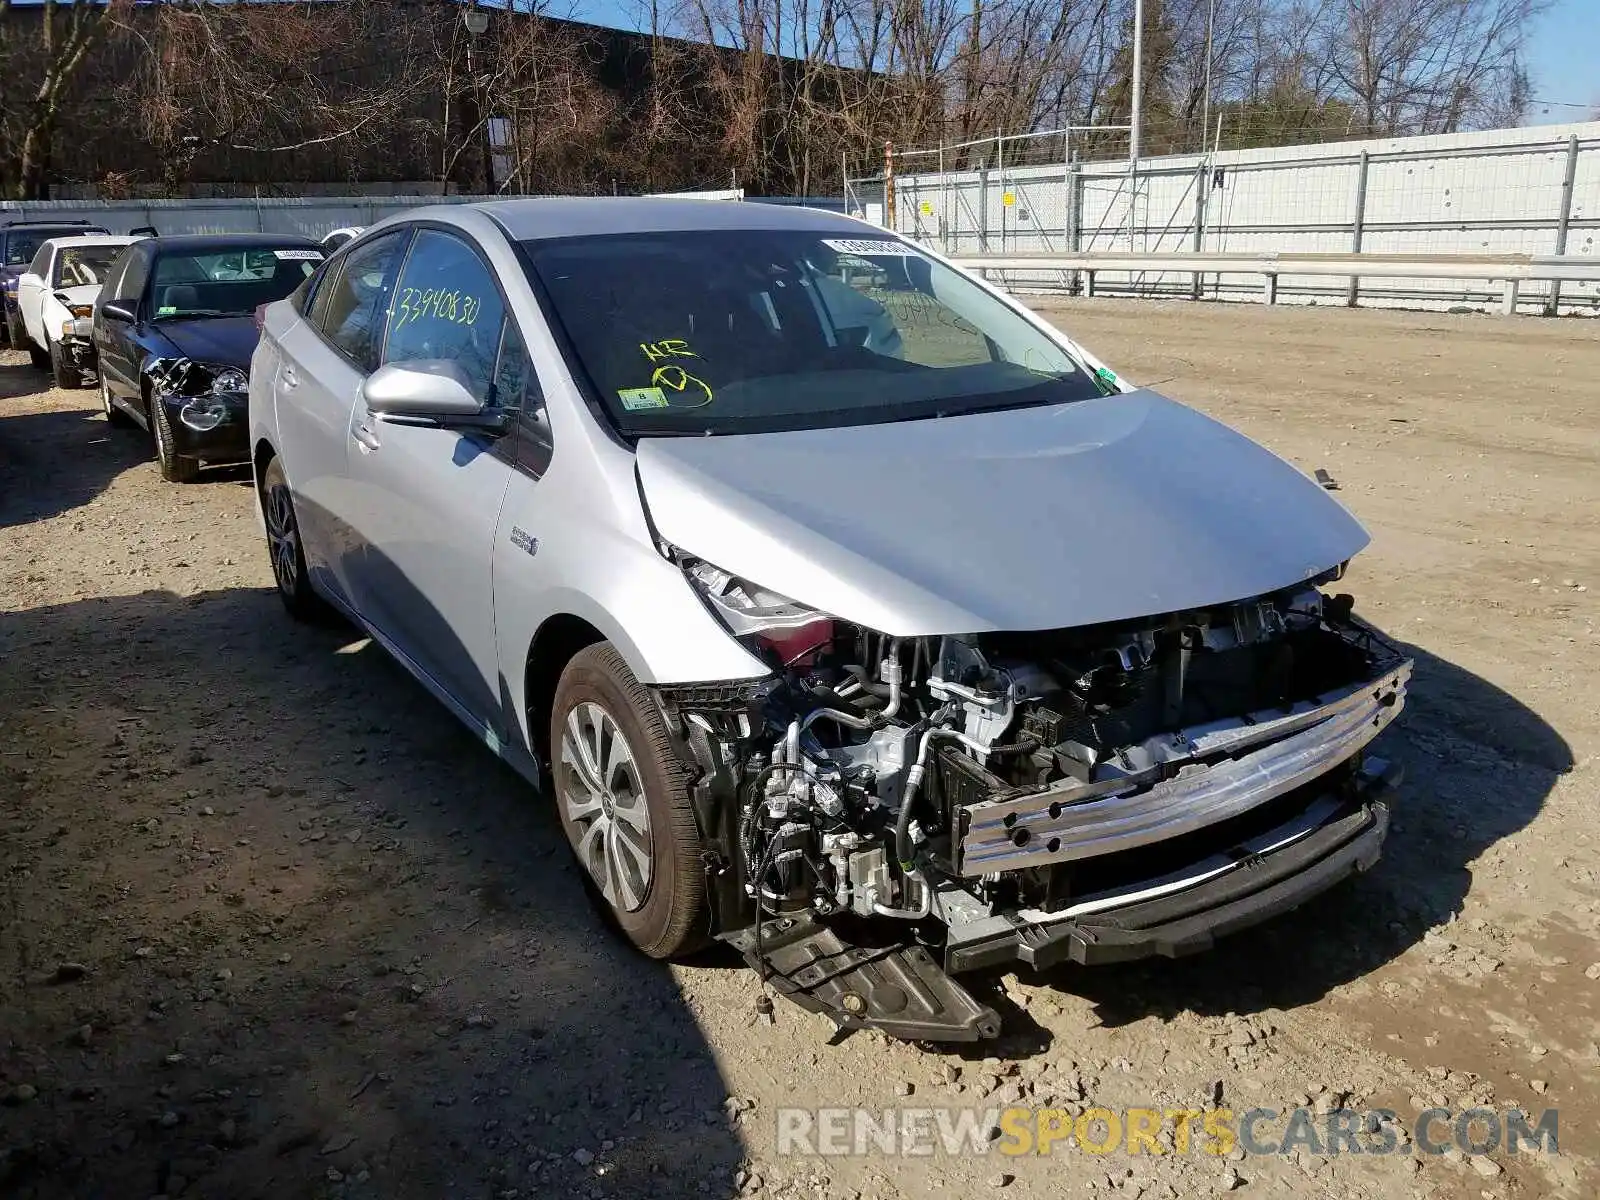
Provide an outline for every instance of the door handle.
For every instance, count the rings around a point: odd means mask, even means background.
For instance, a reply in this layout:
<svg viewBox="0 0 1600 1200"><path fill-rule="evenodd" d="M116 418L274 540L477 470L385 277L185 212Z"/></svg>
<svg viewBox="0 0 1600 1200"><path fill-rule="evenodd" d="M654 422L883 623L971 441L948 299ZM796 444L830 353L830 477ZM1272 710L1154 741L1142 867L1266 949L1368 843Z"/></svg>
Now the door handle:
<svg viewBox="0 0 1600 1200"><path fill-rule="evenodd" d="M381 443L376 433L366 425L359 425L354 428L352 436L366 451L374 451L381 447Z"/></svg>
<svg viewBox="0 0 1600 1200"><path fill-rule="evenodd" d="M298 379L297 374L291 366L284 366L280 377L283 384L286 388L294 388L298 386Z"/></svg>

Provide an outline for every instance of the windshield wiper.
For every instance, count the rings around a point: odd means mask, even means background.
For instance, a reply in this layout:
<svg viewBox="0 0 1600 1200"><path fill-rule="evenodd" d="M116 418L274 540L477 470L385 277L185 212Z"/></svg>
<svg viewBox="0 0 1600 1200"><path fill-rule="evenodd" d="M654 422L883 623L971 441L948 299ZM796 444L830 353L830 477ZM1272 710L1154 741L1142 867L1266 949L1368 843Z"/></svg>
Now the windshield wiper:
<svg viewBox="0 0 1600 1200"><path fill-rule="evenodd" d="M159 314L153 319L158 321L165 320L184 320L198 318L220 318L245 316L245 313L230 310L210 309L194 309L177 313Z"/></svg>

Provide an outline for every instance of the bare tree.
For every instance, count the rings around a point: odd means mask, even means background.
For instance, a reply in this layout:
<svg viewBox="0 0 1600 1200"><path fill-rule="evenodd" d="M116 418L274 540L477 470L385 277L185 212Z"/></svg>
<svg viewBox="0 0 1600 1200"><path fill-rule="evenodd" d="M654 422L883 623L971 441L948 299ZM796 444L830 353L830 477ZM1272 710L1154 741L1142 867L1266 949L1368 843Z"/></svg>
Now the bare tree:
<svg viewBox="0 0 1600 1200"><path fill-rule="evenodd" d="M59 0L43 0L37 30L26 32L13 22L11 0L0 0L0 119L0 192L21 199L42 199L63 105L85 60L100 37L114 5L126 7L130 0L113 0L111 5L78 0L63 5Z"/></svg>

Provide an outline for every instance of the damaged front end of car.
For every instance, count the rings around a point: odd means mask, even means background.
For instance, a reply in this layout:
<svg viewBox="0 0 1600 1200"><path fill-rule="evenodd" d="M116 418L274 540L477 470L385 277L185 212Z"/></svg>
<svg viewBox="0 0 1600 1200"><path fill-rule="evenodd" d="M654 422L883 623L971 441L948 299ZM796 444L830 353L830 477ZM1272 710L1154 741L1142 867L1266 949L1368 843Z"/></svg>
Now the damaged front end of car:
<svg viewBox="0 0 1600 1200"><path fill-rule="evenodd" d="M152 394L168 406L172 418L186 430L201 435L212 434L224 426L243 423L248 389L247 374L237 366L201 362L187 357L153 358L145 364L144 373L151 385Z"/></svg>
<svg viewBox="0 0 1600 1200"><path fill-rule="evenodd" d="M732 633L773 668L767 680L659 688L658 694L697 773L692 795L701 829L716 928L775 989L846 1028L874 1027L904 1039L967 1041L997 1036L1000 1018L952 977L979 968L1106 962L1203 950L1217 937L1293 907L1378 858L1397 773L1366 750L1403 707L1412 663L1354 615L1351 597L1325 593L1343 568L1279 591L1200 609L1068 629L895 638L813 612L686 555L679 563Z"/></svg>

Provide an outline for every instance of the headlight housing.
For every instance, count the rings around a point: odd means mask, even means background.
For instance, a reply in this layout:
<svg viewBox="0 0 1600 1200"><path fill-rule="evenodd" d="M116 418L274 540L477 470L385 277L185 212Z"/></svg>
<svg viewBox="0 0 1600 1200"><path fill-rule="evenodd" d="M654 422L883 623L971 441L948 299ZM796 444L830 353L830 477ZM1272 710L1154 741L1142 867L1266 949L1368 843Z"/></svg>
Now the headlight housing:
<svg viewBox="0 0 1600 1200"><path fill-rule="evenodd" d="M214 394L226 392L239 393L248 392L248 375L243 371L234 367L223 367L215 370L211 390Z"/></svg>
<svg viewBox="0 0 1600 1200"><path fill-rule="evenodd" d="M74 304L64 293L58 292L53 296L68 312L74 318L87 318L93 315L93 304Z"/></svg>
<svg viewBox="0 0 1600 1200"><path fill-rule="evenodd" d="M667 556L684 570L685 576L730 633L761 656L775 659L780 666L788 667L833 640L835 622L830 616L768 589L752 583L706 561L667 546Z"/></svg>

